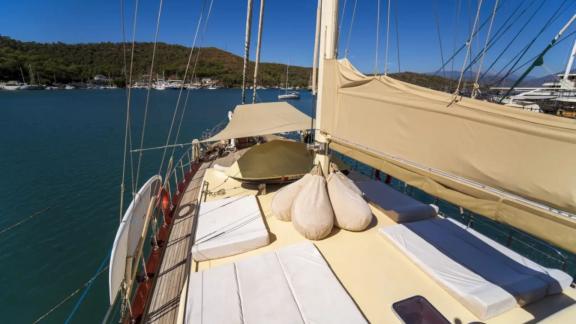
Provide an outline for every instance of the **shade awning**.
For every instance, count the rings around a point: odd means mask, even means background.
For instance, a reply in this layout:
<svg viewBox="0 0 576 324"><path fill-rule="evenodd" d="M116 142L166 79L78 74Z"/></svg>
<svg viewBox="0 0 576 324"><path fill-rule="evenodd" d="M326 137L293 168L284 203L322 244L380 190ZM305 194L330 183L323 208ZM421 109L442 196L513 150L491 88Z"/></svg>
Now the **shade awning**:
<svg viewBox="0 0 576 324"><path fill-rule="evenodd" d="M267 102L269 103L248 104L236 106L232 118L226 127L217 134L203 141L207 142L225 140L235 138L258 136L309 129L311 126L311 118L293 106L285 102Z"/></svg>

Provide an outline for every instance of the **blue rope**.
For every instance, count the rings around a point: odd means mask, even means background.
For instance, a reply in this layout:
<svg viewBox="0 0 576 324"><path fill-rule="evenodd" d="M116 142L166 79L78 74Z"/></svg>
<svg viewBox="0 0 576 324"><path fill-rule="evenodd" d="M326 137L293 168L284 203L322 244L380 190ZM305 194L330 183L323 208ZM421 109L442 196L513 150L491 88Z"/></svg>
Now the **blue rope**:
<svg viewBox="0 0 576 324"><path fill-rule="evenodd" d="M103 269L104 267L107 263L110 257L110 254L107 254L107 255L102 262L99 267L95 274L90 280L88 284L74 306L64 323L69 324L81 305L84 301L93 283Z"/></svg>

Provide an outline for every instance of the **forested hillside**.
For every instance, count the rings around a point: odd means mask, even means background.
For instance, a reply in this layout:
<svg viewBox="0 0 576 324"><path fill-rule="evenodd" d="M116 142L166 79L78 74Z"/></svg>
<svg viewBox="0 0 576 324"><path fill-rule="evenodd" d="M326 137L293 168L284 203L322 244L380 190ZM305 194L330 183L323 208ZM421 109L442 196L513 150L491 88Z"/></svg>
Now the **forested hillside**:
<svg viewBox="0 0 576 324"><path fill-rule="evenodd" d="M15 80L22 81L22 74L28 83L30 65L42 84L56 83L63 83L87 81L100 74L111 77L118 84L124 83L123 70L124 63L123 54L123 45L119 43L100 43L78 44L22 42L0 35L0 81ZM194 58L200 50L199 62L197 68L196 77L209 77L220 80L223 86L240 86L242 78L242 69L243 61L241 57L216 48L200 48L194 50ZM190 49L183 46L158 43L154 74L164 74L166 78L183 79ZM148 73L150 66L153 43L136 43L134 58L134 79L138 80ZM271 86L283 84L285 79L285 64L263 63L260 69L260 81L262 85ZM292 66L290 70L290 86L308 86L310 78L310 68ZM249 80L252 81L253 62L251 62L249 72ZM129 44L127 54L129 59Z"/></svg>

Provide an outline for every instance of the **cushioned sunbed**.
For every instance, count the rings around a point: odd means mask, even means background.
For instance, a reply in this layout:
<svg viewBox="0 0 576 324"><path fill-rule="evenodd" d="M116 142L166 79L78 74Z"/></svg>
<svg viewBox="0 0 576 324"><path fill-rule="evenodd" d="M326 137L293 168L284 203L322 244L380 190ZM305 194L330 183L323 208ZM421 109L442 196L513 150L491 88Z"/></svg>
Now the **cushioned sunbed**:
<svg viewBox="0 0 576 324"><path fill-rule="evenodd" d="M306 323L366 323L365 318L337 279L320 253L312 243L306 242L261 255L247 258L238 262L220 266L204 271L191 274L189 283L185 314L185 323L285 323L289 324Z"/></svg>
<svg viewBox="0 0 576 324"><path fill-rule="evenodd" d="M255 196L234 197L212 201L204 202L200 205L195 243L192 248L192 256L197 261L201 261L220 258L245 252L260 247L267 245L269 242L269 235L263 220L257 200Z"/></svg>
<svg viewBox="0 0 576 324"><path fill-rule="evenodd" d="M359 180L355 182L368 200L382 209L388 217L398 223L412 222L433 217L437 215L437 210L432 205L428 205L421 202L396 190L382 182L371 180Z"/></svg>
<svg viewBox="0 0 576 324"><path fill-rule="evenodd" d="M548 295L558 293L569 286L572 280L570 276L559 270L545 268L527 259L477 232L451 220L433 219L381 228L380 232L417 265L481 320L487 319L507 311L519 305L521 306L541 299Z"/></svg>

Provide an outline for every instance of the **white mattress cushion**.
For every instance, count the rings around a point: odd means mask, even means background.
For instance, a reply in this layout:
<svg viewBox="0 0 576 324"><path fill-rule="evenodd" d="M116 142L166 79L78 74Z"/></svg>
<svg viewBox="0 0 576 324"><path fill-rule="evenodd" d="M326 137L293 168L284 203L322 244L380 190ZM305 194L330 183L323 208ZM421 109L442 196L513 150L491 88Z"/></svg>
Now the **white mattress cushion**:
<svg viewBox="0 0 576 324"><path fill-rule="evenodd" d="M390 240L418 266L474 314L479 318L483 320L507 311L516 305L514 297L503 289L493 284L449 258L430 244L403 225L396 225L380 229L381 233Z"/></svg>
<svg viewBox="0 0 576 324"><path fill-rule="evenodd" d="M320 253L312 243L304 243L290 246L280 250L276 253L300 310L302 317L306 323L366 323L365 319L358 309L356 305L342 286Z"/></svg>
<svg viewBox="0 0 576 324"><path fill-rule="evenodd" d="M234 263L215 268L211 271L199 272L190 277L186 314L187 323L220 323L239 324L243 323L242 314L238 297L238 287L236 283ZM223 313L222 309L228 310Z"/></svg>
<svg viewBox="0 0 576 324"><path fill-rule="evenodd" d="M192 248L192 252L193 258L197 261L201 261L220 258L245 252L260 247L267 245L269 242L269 235L266 227L256 198L253 194L249 196L224 198L219 200L205 202L200 205L195 243Z"/></svg>
<svg viewBox="0 0 576 324"><path fill-rule="evenodd" d="M309 242L305 242L261 255L248 258L235 263L213 268L205 271L192 273L189 287L185 323L290 323L366 323L365 319L352 300L341 285L315 246Z"/></svg>
<svg viewBox="0 0 576 324"><path fill-rule="evenodd" d="M524 305L538 300L546 296L560 283L544 272L538 270L538 266L524 266L532 262L517 254L510 258L513 252L484 236L482 241L478 236L473 235L451 221L443 219L433 219L383 228L379 230L414 262L480 319L484 320L504 312L518 305Z"/></svg>
<svg viewBox="0 0 576 324"><path fill-rule="evenodd" d="M538 277L542 280L546 281L548 285L547 292L548 295L561 293L564 289L569 288L574 279L568 274L558 269L548 268L541 265L496 242L471 228L466 228L466 226L452 219L446 219L448 220L460 228L465 230L476 237L480 240L507 257L503 259L509 264L517 268L521 271L526 271L522 269L528 268L537 272Z"/></svg>
<svg viewBox="0 0 576 324"><path fill-rule="evenodd" d="M358 181L354 182L363 193L365 198L381 208L385 213L389 217L398 223L403 223L423 220L437 216L437 211L433 206L425 204L411 197L400 192L380 181L368 180L364 181Z"/></svg>

